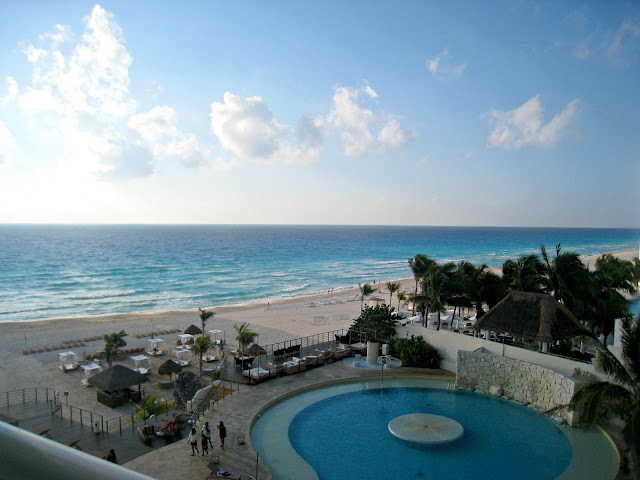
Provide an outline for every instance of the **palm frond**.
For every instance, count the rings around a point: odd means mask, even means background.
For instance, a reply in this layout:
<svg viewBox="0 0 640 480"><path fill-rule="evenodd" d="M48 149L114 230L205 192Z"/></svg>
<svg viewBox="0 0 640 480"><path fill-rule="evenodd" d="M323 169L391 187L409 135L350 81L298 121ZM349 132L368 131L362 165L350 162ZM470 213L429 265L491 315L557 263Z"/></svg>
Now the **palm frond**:
<svg viewBox="0 0 640 480"><path fill-rule="evenodd" d="M629 442L631 449L633 461L632 471L634 472L633 478L640 478L640 410L636 408L634 412L629 417L626 426L627 431L630 436L630 440Z"/></svg>
<svg viewBox="0 0 640 480"><path fill-rule="evenodd" d="M574 394L571 400L574 409L579 407L581 415L581 422L586 426L590 426L601 421L629 410L633 403L633 396L630 391L619 385L613 384L606 382L598 382L581 388Z"/></svg>
<svg viewBox="0 0 640 480"><path fill-rule="evenodd" d="M640 316L639 314L637 321L633 322L628 318L623 319L622 338L622 347L623 357L626 363L629 367L629 374L633 378L635 386L637 390L640 377Z"/></svg>

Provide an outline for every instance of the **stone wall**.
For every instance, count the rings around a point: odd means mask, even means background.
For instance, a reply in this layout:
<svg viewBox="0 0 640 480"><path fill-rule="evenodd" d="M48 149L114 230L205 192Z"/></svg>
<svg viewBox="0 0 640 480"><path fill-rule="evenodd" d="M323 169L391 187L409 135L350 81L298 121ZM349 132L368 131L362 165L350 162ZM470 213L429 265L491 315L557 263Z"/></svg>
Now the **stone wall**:
<svg viewBox="0 0 640 480"><path fill-rule="evenodd" d="M546 368L526 362L489 353L464 351L459 350L457 361L457 387L486 394L500 395L505 398L510 399L522 404L530 404L536 409L545 410L554 406L568 403L576 390L581 384L576 379L562 375ZM573 412L567 412L559 415L572 426L577 423L577 415Z"/></svg>

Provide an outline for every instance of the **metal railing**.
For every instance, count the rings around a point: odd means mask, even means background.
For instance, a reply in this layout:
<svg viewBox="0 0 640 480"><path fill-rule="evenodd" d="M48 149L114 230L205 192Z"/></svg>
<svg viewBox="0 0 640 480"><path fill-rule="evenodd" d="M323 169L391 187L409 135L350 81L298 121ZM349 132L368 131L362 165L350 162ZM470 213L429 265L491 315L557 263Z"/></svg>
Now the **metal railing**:
<svg viewBox="0 0 640 480"><path fill-rule="evenodd" d="M96 430L99 426L100 431L104 431L104 427L105 423L103 415L84 409L71 405L63 403L59 403L59 409L54 414L59 412L61 418L67 418L71 421L79 421L81 426L87 424ZM94 424L98 421L98 425Z"/></svg>
<svg viewBox="0 0 640 480"><path fill-rule="evenodd" d="M37 402L42 401L47 402L54 400L55 390L50 388L31 387L22 389L4 392L0 396L0 407L9 407L13 405L23 404L31 402Z"/></svg>
<svg viewBox="0 0 640 480"><path fill-rule="evenodd" d="M261 347L266 351L266 355L273 355L274 351L284 348L300 345L301 348L308 347L313 347L335 341L335 335L344 335L348 333L348 329L338 329L330 331L303 337L293 339L266 345Z"/></svg>
<svg viewBox="0 0 640 480"><path fill-rule="evenodd" d="M210 407L210 401L214 399L214 403L225 397L227 395L221 395L221 391L228 387L229 396L234 391L233 389L234 381L222 379L222 373L228 365L228 360L232 355L226 355L218 368L221 373L221 378L219 382L207 395L201 402L192 409L191 416L191 425L195 425L200 416ZM236 391L239 391L240 382L236 382Z"/></svg>
<svg viewBox="0 0 640 480"><path fill-rule="evenodd" d="M156 424L158 420L158 416L177 408L172 402L164 401L147 407L149 413L155 416L146 418L141 421L136 421L135 418L137 412L133 412L114 418L104 421L103 431L107 433L112 432L117 432L122 433L123 428L130 428L133 430L140 425ZM159 414L155 414L155 412L160 410L166 410ZM168 410L167 407L173 407Z"/></svg>

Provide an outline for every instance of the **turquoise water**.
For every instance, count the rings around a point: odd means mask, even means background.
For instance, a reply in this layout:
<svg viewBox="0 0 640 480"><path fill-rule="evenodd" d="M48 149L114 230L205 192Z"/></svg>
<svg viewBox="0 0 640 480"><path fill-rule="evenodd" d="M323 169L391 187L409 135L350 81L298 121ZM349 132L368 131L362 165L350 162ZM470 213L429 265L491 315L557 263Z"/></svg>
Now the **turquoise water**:
<svg viewBox="0 0 640 480"><path fill-rule="evenodd" d="M366 390L341 394L315 403L298 414L290 425L289 434L292 445L315 470L321 480L340 480L357 464L358 479L400 478L459 479L554 479L568 467L573 453L567 436L552 422L540 417L530 410L505 401L469 393L420 388L386 388L381 390ZM411 413L429 413L447 416L462 424L465 432L463 437L455 443L433 446L413 444L396 438L389 433L387 425L395 417Z"/></svg>
<svg viewBox="0 0 640 480"><path fill-rule="evenodd" d="M538 252L542 242L552 249L560 241L565 248L583 255L638 248L638 231L633 229L579 229L448 227L282 226L244 226L222 225L207 226L63 225L0 225L0 321L18 321L48 318L158 311L246 303L354 287L359 282L385 281L413 276L406 261L420 252L441 261L467 260L477 264L500 265L507 259Z"/></svg>

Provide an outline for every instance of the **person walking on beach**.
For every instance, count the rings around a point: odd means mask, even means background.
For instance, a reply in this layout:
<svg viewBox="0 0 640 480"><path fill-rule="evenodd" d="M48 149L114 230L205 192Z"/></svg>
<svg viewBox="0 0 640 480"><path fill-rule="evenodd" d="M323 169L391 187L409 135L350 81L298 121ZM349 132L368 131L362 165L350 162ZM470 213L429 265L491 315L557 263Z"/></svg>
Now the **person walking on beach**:
<svg viewBox="0 0 640 480"><path fill-rule="evenodd" d="M207 437L210 447L213 448L213 445L211 439L211 430L208 422L206 422L202 429L202 433Z"/></svg>
<svg viewBox="0 0 640 480"><path fill-rule="evenodd" d="M219 434L221 442L220 448L224 448L224 444L226 436L226 427L225 427L223 422L221 420L217 428L219 429Z"/></svg>
<svg viewBox="0 0 640 480"><path fill-rule="evenodd" d="M206 455L205 454L205 452L208 456L208 441L207 437L205 433L202 433L201 436L201 440L202 456Z"/></svg>
<svg viewBox="0 0 640 480"><path fill-rule="evenodd" d="M196 429L192 428L190 433L188 437L188 442L191 446L192 450L192 455L190 456L195 456L194 451L200 453L197 447L198 438L196 433Z"/></svg>

